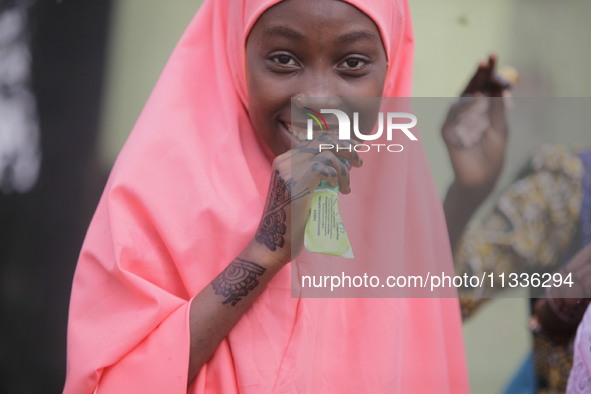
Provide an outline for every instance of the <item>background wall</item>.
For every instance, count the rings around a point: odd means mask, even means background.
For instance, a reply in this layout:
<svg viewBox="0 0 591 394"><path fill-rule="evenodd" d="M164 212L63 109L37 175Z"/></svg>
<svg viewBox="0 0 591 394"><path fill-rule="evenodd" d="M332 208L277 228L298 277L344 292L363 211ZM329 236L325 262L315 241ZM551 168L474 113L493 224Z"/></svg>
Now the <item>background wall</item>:
<svg viewBox="0 0 591 394"><path fill-rule="evenodd" d="M104 165L110 167L132 127L137 119L169 56L180 37L202 2L201 0L175 0L174 4L157 0L118 0L114 5L108 61L108 70L106 82L105 105L102 120L102 133L99 145Z"/></svg>
<svg viewBox="0 0 591 394"><path fill-rule="evenodd" d="M520 0L475 1L471 0L411 0L416 40L414 97L453 97L459 93L480 60L492 52L498 53L501 65L512 65L520 71L521 81L514 91L515 95L524 97L557 96L583 97L591 95L591 77L588 70L591 63L591 30L588 21L591 10L591 2L584 0ZM119 0L114 6L108 65L108 74L100 140L100 152L104 166L109 167L134 123L173 47L201 2L194 0L175 0L174 5L158 0ZM520 298L496 300L481 310L479 314L464 325L472 390L477 393L498 393L528 351L530 338L525 326L528 310L522 294L514 294ZM510 180L529 152L541 139L534 127L518 127L514 125L507 166L499 189ZM433 166L435 179L442 195L452 176L445 150L440 140L436 121L431 127L422 127L423 140ZM570 141L588 141L586 129L571 130ZM546 133L545 138L553 138Z"/></svg>

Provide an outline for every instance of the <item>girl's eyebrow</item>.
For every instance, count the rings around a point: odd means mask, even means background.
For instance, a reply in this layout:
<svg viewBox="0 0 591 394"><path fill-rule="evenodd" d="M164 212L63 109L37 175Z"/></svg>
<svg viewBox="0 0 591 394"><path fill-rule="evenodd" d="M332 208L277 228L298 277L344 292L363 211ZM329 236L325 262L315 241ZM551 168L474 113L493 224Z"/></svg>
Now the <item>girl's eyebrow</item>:
<svg viewBox="0 0 591 394"><path fill-rule="evenodd" d="M263 38L282 37L300 40L305 38L305 35L285 25L275 25L266 27L263 31ZM373 32L366 30L355 30L346 33L338 37L337 41L344 44L352 43L356 41L364 40L375 41L380 39Z"/></svg>
<svg viewBox="0 0 591 394"><path fill-rule="evenodd" d="M304 35L286 26L278 25L266 27L263 32L263 37L267 38L272 37L278 37L276 36L291 38L296 39L300 39L304 38Z"/></svg>
<svg viewBox="0 0 591 394"><path fill-rule="evenodd" d="M355 41L364 40L376 40L377 38L375 34L369 31L365 30L359 30L350 32L344 34L338 38L338 41L345 43L350 43Z"/></svg>

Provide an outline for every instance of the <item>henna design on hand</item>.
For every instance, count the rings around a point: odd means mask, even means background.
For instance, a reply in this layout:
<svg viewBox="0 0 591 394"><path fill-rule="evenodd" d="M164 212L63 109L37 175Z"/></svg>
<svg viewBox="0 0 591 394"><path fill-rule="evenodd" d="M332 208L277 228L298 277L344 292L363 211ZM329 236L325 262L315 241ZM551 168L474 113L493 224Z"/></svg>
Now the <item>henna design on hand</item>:
<svg viewBox="0 0 591 394"><path fill-rule="evenodd" d="M321 175L325 177L337 177L336 170L333 169L335 168L324 166L319 163L314 163L312 167L312 170L319 173Z"/></svg>
<svg viewBox="0 0 591 394"><path fill-rule="evenodd" d="M309 160L316 163L312 166L314 170L318 170L318 163L324 164L327 167L331 167L332 163L332 161L327 157L325 157L317 156ZM341 170L341 175L345 176L348 170L347 166L343 162L339 160L338 162L340 170ZM322 175L327 176L337 176L337 174L336 169L333 174L329 174L326 170L322 173ZM329 170L331 173L333 172Z"/></svg>
<svg viewBox="0 0 591 394"><path fill-rule="evenodd" d="M259 285L257 277L263 274L267 269L253 262L237 258L231 263L211 283L216 295L221 295L227 299L222 304L230 304L234 306L245 296L252 290Z"/></svg>
<svg viewBox="0 0 591 394"><path fill-rule="evenodd" d="M292 177L285 181L276 169L272 176L269 194L261 223L255 235L255 239L266 246L269 250L274 251L279 247L283 247L285 243L284 236L288 230L285 224L287 217L286 206L292 202L310 193L307 188L296 195L291 195L296 183Z"/></svg>

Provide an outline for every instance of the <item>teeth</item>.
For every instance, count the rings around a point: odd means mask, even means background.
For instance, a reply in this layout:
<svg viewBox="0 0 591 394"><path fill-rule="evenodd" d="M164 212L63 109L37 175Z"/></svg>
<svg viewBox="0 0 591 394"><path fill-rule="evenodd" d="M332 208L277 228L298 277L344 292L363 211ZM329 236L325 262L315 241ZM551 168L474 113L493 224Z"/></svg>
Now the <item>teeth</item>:
<svg viewBox="0 0 591 394"><path fill-rule="evenodd" d="M287 127L290 133L295 136L298 140L302 141L306 140L306 133L303 131L298 130L293 128L291 124L287 126Z"/></svg>

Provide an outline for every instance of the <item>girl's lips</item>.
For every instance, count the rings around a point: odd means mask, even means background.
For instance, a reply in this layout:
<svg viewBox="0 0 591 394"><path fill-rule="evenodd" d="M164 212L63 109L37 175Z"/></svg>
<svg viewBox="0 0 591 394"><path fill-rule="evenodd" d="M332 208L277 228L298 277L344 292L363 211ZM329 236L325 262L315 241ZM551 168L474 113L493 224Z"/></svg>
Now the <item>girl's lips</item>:
<svg viewBox="0 0 591 394"><path fill-rule="evenodd" d="M292 148L300 144L301 142L290 130L287 124L282 121L279 121L279 126L283 131L284 134L289 141L291 148Z"/></svg>

